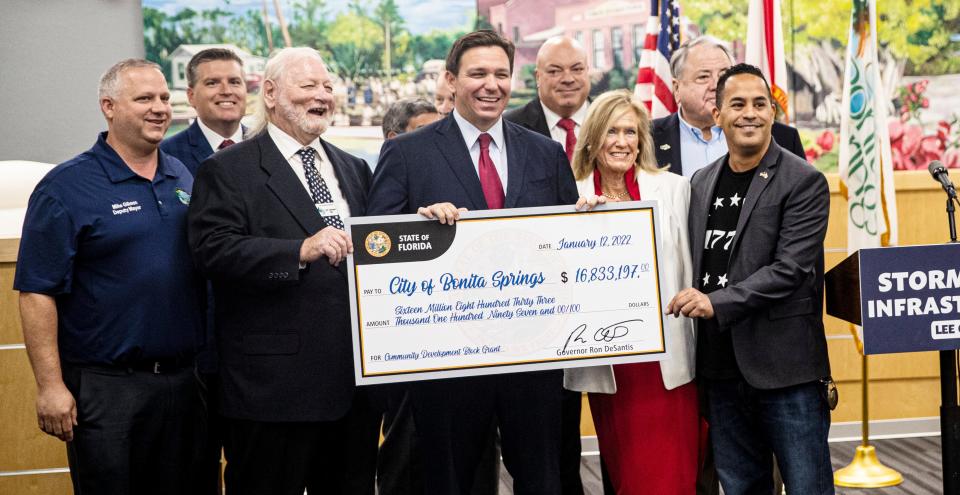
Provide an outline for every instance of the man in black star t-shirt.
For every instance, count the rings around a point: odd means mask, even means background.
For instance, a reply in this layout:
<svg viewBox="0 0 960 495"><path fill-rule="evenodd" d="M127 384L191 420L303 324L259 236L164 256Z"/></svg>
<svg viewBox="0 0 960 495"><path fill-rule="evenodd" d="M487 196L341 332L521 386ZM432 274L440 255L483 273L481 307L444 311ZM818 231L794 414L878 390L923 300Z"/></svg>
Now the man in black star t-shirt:
<svg viewBox="0 0 960 495"><path fill-rule="evenodd" d="M756 168L741 172L735 172L728 167L722 167L708 215L706 231L704 235L702 268L699 272L699 285L702 293L709 293L726 287L729 283L728 268L730 257L730 248L735 236L743 202L755 173ZM730 332L718 332L716 319L701 320L698 341L697 365L698 375L705 378L722 379L736 378L740 375L735 361ZM698 245L693 249L701 249Z"/></svg>
<svg viewBox="0 0 960 495"><path fill-rule="evenodd" d="M829 209L829 193L824 176L801 159L781 149L770 137L775 114L770 89L758 68L741 63L724 72L718 83L715 119L726 136L729 153L692 176L689 227L696 286L682 290L669 303L666 312L698 319L698 376L707 396L705 405L720 482L727 495L766 493L772 492L772 454L776 455L788 493L834 494L827 438L830 424L829 410L822 382L830 373L822 320L823 248Z"/></svg>

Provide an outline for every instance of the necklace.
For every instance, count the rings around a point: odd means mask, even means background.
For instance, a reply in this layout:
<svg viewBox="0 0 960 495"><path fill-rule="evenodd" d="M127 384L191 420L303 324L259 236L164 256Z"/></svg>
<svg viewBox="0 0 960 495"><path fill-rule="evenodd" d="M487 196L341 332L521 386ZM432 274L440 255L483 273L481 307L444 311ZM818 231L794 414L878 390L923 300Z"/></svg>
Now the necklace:
<svg viewBox="0 0 960 495"><path fill-rule="evenodd" d="M612 200L620 200L629 197L629 191L625 191L625 192L612 195L605 192L602 192L602 196Z"/></svg>

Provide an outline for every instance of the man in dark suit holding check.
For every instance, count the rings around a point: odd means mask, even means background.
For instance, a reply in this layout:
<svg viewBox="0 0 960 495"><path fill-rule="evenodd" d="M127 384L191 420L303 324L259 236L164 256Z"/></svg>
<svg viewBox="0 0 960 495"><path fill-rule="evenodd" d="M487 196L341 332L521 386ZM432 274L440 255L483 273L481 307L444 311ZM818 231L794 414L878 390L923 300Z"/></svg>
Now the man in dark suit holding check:
<svg viewBox="0 0 960 495"><path fill-rule="evenodd" d="M586 117L589 104L588 98L591 86L586 52L580 43L571 37L557 36L547 40L538 50L535 73L538 95L525 105L504 113L504 118L552 139L564 146L568 159L572 160L578 134ZM562 491L564 495L583 495L584 491L580 475L581 459L581 437L580 433L582 392L565 390L562 397L561 432L561 469Z"/></svg>
<svg viewBox="0 0 960 495"><path fill-rule="evenodd" d="M578 198L575 183L565 152L557 142L500 118L510 97L514 44L491 31L476 31L456 40L446 60L447 81L455 93L455 111L443 120L386 142L372 183L368 215L415 213L449 224L457 220L462 209L476 210L574 204ZM546 371L427 381L410 385L410 396L422 448L425 485L431 493L456 494L469 493L475 468L490 433L490 425L495 417L501 433L503 460L514 479L515 494L560 494L559 465L560 410L562 371Z"/></svg>
<svg viewBox="0 0 960 495"><path fill-rule="evenodd" d="M770 137L774 111L769 87L758 68L741 63L728 69L719 79L714 117L726 136L729 153L693 175L689 219L695 287L682 290L670 301L666 312L698 319L697 373L706 391L707 411L719 479L726 495L766 493L772 492L772 453L776 456L788 493L834 494L827 438L830 424L829 408L823 381L829 378L830 371L822 319L823 247L829 212L829 192L824 175L781 147Z"/></svg>
<svg viewBox="0 0 960 495"><path fill-rule="evenodd" d="M370 173L366 163L321 140L333 111L332 81L319 54L311 48L285 48L273 56L266 64L255 136L224 150L204 161L196 178L188 220L188 237L196 262L213 284L221 382L221 411L225 418L226 487L229 494L303 494L305 486L311 493L373 493L373 476L380 416L357 406L353 374L348 287L344 260L353 247L344 230L344 218L365 214Z"/></svg>

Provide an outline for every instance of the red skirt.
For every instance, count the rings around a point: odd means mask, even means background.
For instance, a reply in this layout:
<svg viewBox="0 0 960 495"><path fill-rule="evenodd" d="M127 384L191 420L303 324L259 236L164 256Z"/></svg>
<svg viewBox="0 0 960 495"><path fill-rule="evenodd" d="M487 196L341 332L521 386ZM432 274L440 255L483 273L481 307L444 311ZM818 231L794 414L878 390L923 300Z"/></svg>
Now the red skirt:
<svg viewBox="0 0 960 495"><path fill-rule="evenodd" d="M613 366L618 390L616 394L589 394L590 407L597 432L600 451L612 483L618 495L694 495L700 456L700 424L696 384L692 382L668 391L664 387L659 363L637 363Z"/></svg>

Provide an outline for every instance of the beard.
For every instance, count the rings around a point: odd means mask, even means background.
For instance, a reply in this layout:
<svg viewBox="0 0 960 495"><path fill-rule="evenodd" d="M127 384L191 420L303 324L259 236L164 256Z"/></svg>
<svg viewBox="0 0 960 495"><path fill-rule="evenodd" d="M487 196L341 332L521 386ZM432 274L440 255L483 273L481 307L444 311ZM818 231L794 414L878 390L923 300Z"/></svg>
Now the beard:
<svg viewBox="0 0 960 495"><path fill-rule="evenodd" d="M281 95L277 102L280 115L292 125L301 131L307 134L318 136L322 135L327 129L329 124L328 116L330 112L328 108L323 116L312 115L302 106L293 103Z"/></svg>

